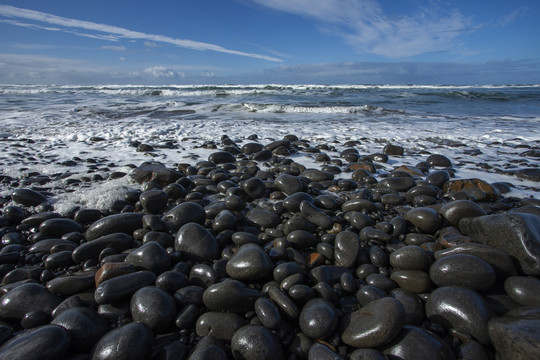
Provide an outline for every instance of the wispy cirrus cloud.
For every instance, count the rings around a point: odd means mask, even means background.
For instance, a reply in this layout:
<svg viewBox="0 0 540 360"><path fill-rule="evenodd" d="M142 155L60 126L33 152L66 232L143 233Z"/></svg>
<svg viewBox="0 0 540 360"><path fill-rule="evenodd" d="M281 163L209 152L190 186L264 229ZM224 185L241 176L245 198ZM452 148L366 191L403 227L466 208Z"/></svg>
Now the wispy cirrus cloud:
<svg viewBox="0 0 540 360"><path fill-rule="evenodd" d="M185 39L175 38L167 36L155 34L149 34L111 25L97 23L81 20L66 18L42 12L5 5L0 5L0 15L7 19L1 20L13 25L52 31L60 31L70 33L81 36L91 37L111 41L117 41L121 39L143 40L149 42L162 43L195 50L204 51L211 51L253 58L274 62L281 62L282 60L278 58L261 54L251 53L229 49L218 45ZM38 23L26 23L19 21L21 19ZM44 24L55 26L55 27L42 25Z"/></svg>
<svg viewBox="0 0 540 360"><path fill-rule="evenodd" d="M409 15L389 15L377 0L252 0L259 4L273 9L314 19L320 22L329 32L341 37L362 52L393 58L412 56L425 53L450 50L459 44L461 35L475 31L480 26L473 24L473 19L454 9L446 9L431 0L429 5L418 9Z"/></svg>

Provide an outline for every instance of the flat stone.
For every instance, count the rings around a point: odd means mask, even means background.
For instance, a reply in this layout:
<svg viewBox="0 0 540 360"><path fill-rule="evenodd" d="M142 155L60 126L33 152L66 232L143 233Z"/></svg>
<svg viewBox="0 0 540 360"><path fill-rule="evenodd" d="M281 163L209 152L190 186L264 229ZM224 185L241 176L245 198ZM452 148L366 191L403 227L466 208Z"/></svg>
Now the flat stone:
<svg viewBox="0 0 540 360"><path fill-rule="evenodd" d="M96 288L104 281L108 280L117 276L123 275L135 272L136 270L134 265L129 263L121 262L107 262L101 266L95 274L94 280Z"/></svg>
<svg viewBox="0 0 540 360"><path fill-rule="evenodd" d="M399 301L393 298L385 297L369 303L357 311L343 316L340 325L340 332L342 340L347 345L357 348L366 348L377 347L389 343L392 339L396 337L401 330L405 322L405 312L403 307Z"/></svg>
<svg viewBox="0 0 540 360"><path fill-rule="evenodd" d="M487 328L488 322L494 315L484 298L474 290L468 288L455 286L446 286L438 288L431 293L426 302L425 309L429 320L442 325L447 329L454 328L459 328L471 335L481 344L488 345L491 343Z"/></svg>
<svg viewBox="0 0 540 360"><path fill-rule="evenodd" d="M469 236L476 241L496 248L505 252L517 260L523 272L527 275L540 275L540 217L531 214L509 213L483 216L470 219L463 219L460 223L460 228L461 232Z"/></svg>
<svg viewBox="0 0 540 360"><path fill-rule="evenodd" d="M470 189L478 189L484 192L489 200L496 200L500 195L497 189L488 183L482 180L475 178L470 179L461 179L451 180L446 182L443 187L443 191L447 193L454 193Z"/></svg>
<svg viewBox="0 0 540 360"><path fill-rule="evenodd" d="M90 359L95 360L127 359L134 360L145 360L149 356L155 341L154 335L151 329L148 325L138 322L133 322L119 327L105 334L93 349Z"/></svg>
<svg viewBox="0 0 540 360"><path fill-rule="evenodd" d="M281 316L279 310L269 298L262 296L255 301L254 308L257 317L263 326L273 330L278 330L281 324Z"/></svg>
<svg viewBox="0 0 540 360"><path fill-rule="evenodd" d="M76 294L92 287L93 287L95 275L93 271L86 275L70 275L57 277L47 282L46 287L48 291L54 294L58 294L62 296L70 296Z"/></svg>

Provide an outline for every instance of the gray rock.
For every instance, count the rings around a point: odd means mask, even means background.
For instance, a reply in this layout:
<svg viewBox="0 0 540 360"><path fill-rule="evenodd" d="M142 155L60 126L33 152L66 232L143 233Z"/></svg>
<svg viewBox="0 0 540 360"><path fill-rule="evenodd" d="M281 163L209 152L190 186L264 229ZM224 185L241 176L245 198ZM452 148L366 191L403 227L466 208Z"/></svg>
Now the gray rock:
<svg viewBox="0 0 540 360"><path fill-rule="evenodd" d="M446 156L438 154L431 154L426 160L426 162L432 167L451 167L452 165L451 161Z"/></svg>
<svg viewBox="0 0 540 360"><path fill-rule="evenodd" d="M78 293L90 288L94 286L95 280L95 274L92 270L92 272L86 274L76 275L70 275L57 277L47 282L46 286L47 290L53 294L58 294L64 296L70 296Z"/></svg>
<svg viewBox="0 0 540 360"><path fill-rule="evenodd" d="M233 163L237 160L236 159L230 152L222 151L218 151L209 155L208 160L209 161L215 164Z"/></svg>
<svg viewBox="0 0 540 360"><path fill-rule="evenodd" d="M471 335L480 343L486 345L491 343L488 333L487 323L494 315L494 314L482 296L475 291L469 288L454 286L447 286L438 288L431 293L426 302L425 309L429 320L440 324L448 329L453 328L459 328Z"/></svg>
<svg viewBox="0 0 540 360"><path fill-rule="evenodd" d="M54 360L64 358L67 354L70 344L70 337L67 331L62 327L54 325L47 325L24 332L13 338L0 347L0 359L7 359L42 360Z"/></svg>
<svg viewBox="0 0 540 360"><path fill-rule="evenodd" d="M235 332L231 340L231 349L233 356L237 359L266 360L280 360L285 358L282 343L270 330L262 326L254 325L246 325Z"/></svg>
<svg viewBox="0 0 540 360"><path fill-rule="evenodd" d="M310 346L308 354L308 360L345 360L345 358L332 350L327 346L321 343L315 342Z"/></svg>
<svg viewBox="0 0 540 360"><path fill-rule="evenodd" d="M414 293L427 293L431 289L432 283L429 276L426 272L419 270L400 270L392 272L390 279L397 283L399 287L405 290L410 291Z"/></svg>
<svg viewBox="0 0 540 360"><path fill-rule="evenodd" d="M187 259L203 262L215 260L220 257L220 248L218 243L212 234L202 226L197 223L190 222L182 226L176 235L175 242L175 249L183 254Z"/></svg>
<svg viewBox="0 0 540 360"><path fill-rule="evenodd" d="M312 197L308 194L304 192L298 192L293 194L286 197L283 201L283 206L290 212L296 213L300 211L300 203L305 200L311 203L315 202L314 201L313 197Z"/></svg>
<svg viewBox="0 0 540 360"><path fill-rule="evenodd" d="M503 213L505 214L488 215L460 221L460 231L471 237L474 241L489 245L505 252L516 259L518 261L522 271L527 275L540 275L540 219L537 215L514 213Z"/></svg>
<svg viewBox="0 0 540 360"><path fill-rule="evenodd" d="M399 301L393 298L385 297L384 298L370 302L357 311L343 316L340 325L340 332L342 340L347 345L358 348L366 348L377 347L389 343L401 330L405 322L405 312L403 307Z"/></svg>
<svg viewBox="0 0 540 360"><path fill-rule="evenodd" d="M152 286L146 286L136 291L131 298L130 309L133 320L146 324L156 333L160 333L168 330L173 323L177 312L177 308L174 298L167 292L159 288Z"/></svg>
<svg viewBox="0 0 540 360"><path fill-rule="evenodd" d="M424 306L422 302L418 296L414 293L400 288L396 288L391 291L389 295L399 301L402 305L405 311L405 324L410 325L421 325L425 318Z"/></svg>
<svg viewBox="0 0 540 360"><path fill-rule="evenodd" d="M415 181L412 177L408 177L404 176L405 177L389 177L383 179L377 183L376 188L383 189L387 189L394 190L400 192L405 192L416 185Z"/></svg>
<svg viewBox="0 0 540 360"><path fill-rule="evenodd" d="M144 215L143 213L126 212L126 213L115 214L100 219L90 225L85 234L86 240L90 241L109 234L118 233L124 233L130 235L136 230L142 228L142 219Z"/></svg>
<svg viewBox="0 0 540 360"><path fill-rule="evenodd" d="M287 240L294 248L298 249L302 249L312 247L316 245L317 241L312 233L305 230L294 230L287 235Z"/></svg>
<svg viewBox="0 0 540 360"><path fill-rule="evenodd" d="M94 348L91 355L91 360L109 360L113 359L118 360L124 359L137 360L145 360L149 356L155 341L153 332L150 327L145 324L138 322L133 322L119 327L111 331L104 335Z"/></svg>
<svg viewBox="0 0 540 360"><path fill-rule="evenodd" d="M540 351L540 307L530 308L526 307L511 311L501 317L497 317L490 320L489 325L489 334L495 348L497 359L527 360L537 358Z"/></svg>

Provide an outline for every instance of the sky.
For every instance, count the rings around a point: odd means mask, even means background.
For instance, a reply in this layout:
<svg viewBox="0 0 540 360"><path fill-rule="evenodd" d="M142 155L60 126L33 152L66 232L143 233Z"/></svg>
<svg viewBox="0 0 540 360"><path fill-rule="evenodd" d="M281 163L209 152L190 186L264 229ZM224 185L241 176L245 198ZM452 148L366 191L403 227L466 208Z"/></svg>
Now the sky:
<svg viewBox="0 0 540 360"><path fill-rule="evenodd" d="M249 83L392 84L540 84L540 2L536 0L268 0L162 0L153 2L137 0L80 1L66 0L0 0L0 84L194 84Z"/></svg>

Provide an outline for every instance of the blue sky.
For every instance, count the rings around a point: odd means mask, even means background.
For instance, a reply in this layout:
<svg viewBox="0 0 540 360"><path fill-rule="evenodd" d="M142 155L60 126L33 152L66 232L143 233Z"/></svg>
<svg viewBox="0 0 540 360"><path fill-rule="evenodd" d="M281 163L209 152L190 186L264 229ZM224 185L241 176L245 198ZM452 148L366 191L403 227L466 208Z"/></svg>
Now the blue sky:
<svg viewBox="0 0 540 360"><path fill-rule="evenodd" d="M162 0L155 2L133 0L91 1L18 0L0 2L0 83L125 84L246 83L410 83L464 84L540 83L540 47L537 42L540 35L540 3L536 0L517 1L483 0L209 0L186 1Z"/></svg>

